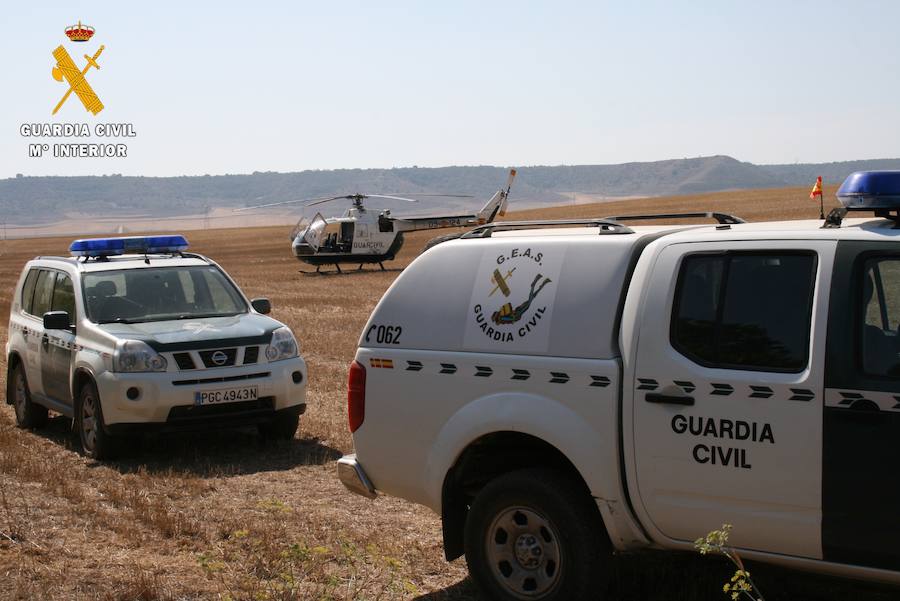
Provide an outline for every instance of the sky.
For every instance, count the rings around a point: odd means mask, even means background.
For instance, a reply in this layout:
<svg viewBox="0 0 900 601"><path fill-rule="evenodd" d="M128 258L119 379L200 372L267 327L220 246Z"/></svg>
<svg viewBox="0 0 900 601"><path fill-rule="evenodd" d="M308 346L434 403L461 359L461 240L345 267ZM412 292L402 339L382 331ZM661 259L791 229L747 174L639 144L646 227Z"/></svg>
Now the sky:
<svg viewBox="0 0 900 601"><path fill-rule="evenodd" d="M5 5L0 49L5 59L3 92L0 98L0 176L114 174L160 176L414 166L604 164L726 154L753 163L822 162L900 156L900 35L900 1L734 1L436 2L267 2L70 1ZM79 66L103 44L100 67L85 74L106 108L94 117L72 95L54 117L50 112L69 86L52 78L53 49L62 43ZM130 123L137 135L132 139L22 137L23 123ZM28 156L30 143L125 143L127 157L60 158ZM79 20L96 28L95 38L84 44L71 44L62 31Z"/></svg>

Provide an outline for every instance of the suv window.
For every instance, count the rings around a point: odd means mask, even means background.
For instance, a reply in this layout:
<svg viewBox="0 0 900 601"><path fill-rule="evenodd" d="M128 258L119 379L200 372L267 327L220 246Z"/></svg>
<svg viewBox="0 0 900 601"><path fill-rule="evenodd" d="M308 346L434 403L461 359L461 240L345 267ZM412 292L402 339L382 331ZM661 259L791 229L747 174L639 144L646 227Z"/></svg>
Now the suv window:
<svg viewBox="0 0 900 601"><path fill-rule="evenodd" d="M156 267L111 271L99 271L85 274L82 279L87 317L96 323L124 322L131 323L237 315L247 311L247 306L239 292L218 268L213 266L183 266L179 267Z"/></svg>
<svg viewBox="0 0 900 601"><path fill-rule="evenodd" d="M51 308L52 311L66 311L70 317L70 322L74 323L76 319L75 299L73 285L71 280L68 275L58 272L56 275L56 282L53 294Z"/></svg>
<svg viewBox="0 0 900 601"><path fill-rule="evenodd" d="M695 362L710 367L788 372L799 372L807 365L816 263L815 254L802 252L750 253L736 252L687 256L683 261L678 278L670 341L677 350Z"/></svg>
<svg viewBox="0 0 900 601"><path fill-rule="evenodd" d="M40 317L50 310L54 283L55 279L55 272L44 270L39 270L39 274L37 278L35 288L31 313L36 316Z"/></svg>
<svg viewBox="0 0 900 601"><path fill-rule="evenodd" d="M894 258L873 258L865 261L863 271L863 293L862 314L860 333L860 345L863 371L868 374L882 376L900 376L900 356L898 356L898 322L900 322L900 259Z"/></svg>
<svg viewBox="0 0 900 601"><path fill-rule="evenodd" d="M32 314L32 304L36 282L39 272L37 269L31 269L29 272L23 285L21 301L22 310L26 313Z"/></svg>

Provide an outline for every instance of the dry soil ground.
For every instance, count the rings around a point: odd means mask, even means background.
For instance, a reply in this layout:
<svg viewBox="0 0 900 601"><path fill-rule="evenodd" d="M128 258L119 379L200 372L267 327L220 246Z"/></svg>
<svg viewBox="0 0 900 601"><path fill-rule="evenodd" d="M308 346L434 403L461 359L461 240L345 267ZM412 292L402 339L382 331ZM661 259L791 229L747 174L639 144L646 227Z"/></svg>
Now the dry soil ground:
<svg viewBox="0 0 900 601"><path fill-rule="evenodd" d="M433 232L409 235L402 254L386 271L317 276L300 274L301 265L289 254L286 226L191 232L192 249L217 259L250 296L271 297L275 317L289 324L299 337L310 371L309 409L293 442L263 446L252 431L153 437L132 448L121 460L100 464L81 457L66 419L56 416L45 430L32 432L16 429L11 407L0 408L0 599L410 599L451 600L477 599L461 559L447 565L442 556L439 519L429 511L401 500L381 497L373 502L346 492L335 477L335 459L352 448L345 417L345 378L359 334L372 308L400 270L416 257ZM707 559L668 557L618 558L615 563L616 580L609 592L611 599L722 599L721 584L730 574L726 565ZM549 212L555 217L596 216L640 211L711 210L732 212L751 220L814 217L819 213L803 188L608 203L557 208ZM0 242L0 341L5 338L10 296L24 261L38 254L66 254L68 239L48 238ZM769 598L815 599L865 595L869 599L889 598L891 592L861 591L859 586L771 572L763 582ZM6 359L0 356L0 390L5 390ZM548 211L526 211L514 217L548 217Z"/></svg>

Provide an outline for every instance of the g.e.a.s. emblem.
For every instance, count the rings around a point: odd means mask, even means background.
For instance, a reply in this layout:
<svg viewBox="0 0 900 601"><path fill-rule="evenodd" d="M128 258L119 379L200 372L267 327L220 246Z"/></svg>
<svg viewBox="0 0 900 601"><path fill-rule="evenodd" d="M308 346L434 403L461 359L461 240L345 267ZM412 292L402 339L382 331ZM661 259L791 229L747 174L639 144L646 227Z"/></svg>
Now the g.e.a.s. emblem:
<svg viewBox="0 0 900 601"><path fill-rule="evenodd" d="M541 351L547 348L557 281L562 263L563 248L549 249L525 246L516 246L497 252L487 252L482 259L474 285L464 342L467 348L502 349L513 351Z"/></svg>

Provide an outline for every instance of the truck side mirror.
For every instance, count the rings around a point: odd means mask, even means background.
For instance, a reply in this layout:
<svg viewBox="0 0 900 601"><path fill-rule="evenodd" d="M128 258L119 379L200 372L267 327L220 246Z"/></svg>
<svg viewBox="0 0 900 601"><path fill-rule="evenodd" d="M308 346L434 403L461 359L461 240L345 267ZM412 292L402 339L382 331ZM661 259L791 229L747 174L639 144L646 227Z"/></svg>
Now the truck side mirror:
<svg viewBox="0 0 900 601"><path fill-rule="evenodd" d="M51 311L43 314L43 326L45 330L70 330L71 328L70 315L65 311Z"/></svg>
<svg viewBox="0 0 900 601"><path fill-rule="evenodd" d="M251 300L251 305L256 312L263 314L269 314L271 311L271 301L267 298L256 298Z"/></svg>

